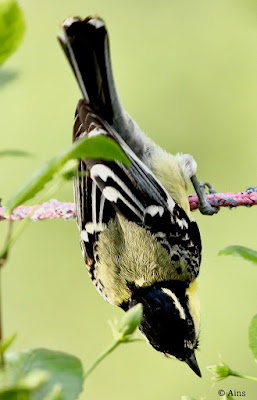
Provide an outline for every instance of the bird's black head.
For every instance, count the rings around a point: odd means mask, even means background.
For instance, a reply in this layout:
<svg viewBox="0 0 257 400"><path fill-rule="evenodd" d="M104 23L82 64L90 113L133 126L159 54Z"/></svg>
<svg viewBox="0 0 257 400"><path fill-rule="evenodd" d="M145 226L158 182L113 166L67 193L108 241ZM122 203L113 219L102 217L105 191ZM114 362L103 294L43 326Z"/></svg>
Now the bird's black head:
<svg viewBox="0 0 257 400"><path fill-rule="evenodd" d="M139 328L154 348L169 357L174 357L179 360L186 362L197 375L202 376L196 360L194 352L198 344L198 334L192 314L192 311L189 305L190 301L187 291L188 286L185 282L172 281L167 282L159 282L147 287L133 288L129 308L140 302L143 307L143 317Z"/></svg>

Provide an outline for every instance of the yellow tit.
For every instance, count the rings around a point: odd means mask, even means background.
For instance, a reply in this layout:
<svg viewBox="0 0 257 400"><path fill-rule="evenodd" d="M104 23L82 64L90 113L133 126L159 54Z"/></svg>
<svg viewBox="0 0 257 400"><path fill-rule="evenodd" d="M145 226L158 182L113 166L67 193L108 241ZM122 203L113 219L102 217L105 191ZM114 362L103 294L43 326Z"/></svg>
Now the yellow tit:
<svg viewBox="0 0 257 400"><path fill-rule="evenodd" d="M201 375L194 352L198 345L200 315L196 279L199 273L201 258L201 241L198 228L190 213L187 192L187 181L191 178L197 187L195 174L197 166L192 156L179 154L171 155L147 138L136 123L122 107L116 89L112 73L107 32L102 19L89 17L84 20L76 17L67 19L63 24L63 32L59 40L72 68L84 98L78 102L75 119L73 137L74 141L82 137L101 135L113 138L123 150L131 161L131 165L127 166L115 161L111 162L100 159L83 159L79 160L78 175L74 183L74 187L77 216L83 255L91 277L97 289L107 301L126 310L140 302L143 307L143 317L139 328L154 348L168 356L186 362L199 377ZM211 212L206 202L203 206L207 213Z"/></svg>

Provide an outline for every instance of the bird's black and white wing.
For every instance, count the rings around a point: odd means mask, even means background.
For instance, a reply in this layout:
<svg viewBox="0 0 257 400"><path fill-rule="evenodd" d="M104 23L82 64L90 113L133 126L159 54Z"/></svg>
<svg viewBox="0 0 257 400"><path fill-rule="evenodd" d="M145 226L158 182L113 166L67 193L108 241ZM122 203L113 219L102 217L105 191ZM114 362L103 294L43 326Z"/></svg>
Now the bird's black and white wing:
<svg viewBox="0 0 257 400"><path fill-rule="evenodd" d="M95 182L91 179L89 170L85 160L79 160L77 176L74 180L74 192L76 209L77 221L80 232L81 246L83 255L91 277L94 281L94 269L95 265L94 248L97 242L99 233L106 227L111 219L115 218L116 213L113 207L109 201L108 202ZM80 101L77 108L75 118L73 132L73 140L76 140L88 134L84 129L85 125L81 121L80 106L83 101Z"/></svg>
<svg viewBox="0 0 257 400"><path fill-rule="evenodd" d="M201 250L200 236L196 224L190 220L184 210L175 202L149 169L133 152L114 130L111 126L93 113L84 101L80 101L77 108L77 114L74 132L79 127L75 135L74 140L86 133L88 136L105 135L115 140L127 155L131 162L131 166L124 166L120 162L88 159L80 161L80 171L82 175L75 184L76 199L78 219L87 256L93 260L94 244L97 240L99 232L105 230L110 220L114 218L116 212L124 216L127 220L135 223L151 232L167 247L167 243L162 242L163 234L171 246L179 244L193 253L196 258L196 263L194 267L196 276L198 272L197 267Z"/></svg>

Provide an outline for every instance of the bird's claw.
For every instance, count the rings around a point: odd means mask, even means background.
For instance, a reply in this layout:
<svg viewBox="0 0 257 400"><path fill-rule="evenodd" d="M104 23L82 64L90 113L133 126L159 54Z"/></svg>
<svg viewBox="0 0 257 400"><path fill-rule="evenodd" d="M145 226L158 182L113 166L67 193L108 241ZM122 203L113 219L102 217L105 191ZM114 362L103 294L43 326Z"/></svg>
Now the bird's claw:
<svg viewBox="0 0 257 400"><path fill-rule="evenodd" d="M217 193L213 186L208 182L202 183L204 182L199 182L201 188L202 186L204 191L205 187L208 187L209 193L210 194L215 194Z"/></svg>
<svg viewBox="0 0 257 400"><path fill-rule="evenodd" d="M252 185L252 187L248 187L246 190L247 193L250 194L254 192L257 192L257 186L253 187Z"/></svg>

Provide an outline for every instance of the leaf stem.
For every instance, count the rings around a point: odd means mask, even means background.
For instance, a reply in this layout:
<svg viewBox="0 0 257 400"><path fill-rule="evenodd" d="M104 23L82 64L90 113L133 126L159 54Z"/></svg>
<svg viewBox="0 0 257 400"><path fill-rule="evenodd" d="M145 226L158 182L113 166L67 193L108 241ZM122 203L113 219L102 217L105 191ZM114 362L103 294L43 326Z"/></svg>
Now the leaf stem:
<svg viewBox="0 0 257 400"><path fill-rule="evenodd" d="M257 382L257 377L250 376L241 374L231 370L230 372L230 376L233 376L249 380Z"/></svg>
<svg viewBox="0 0 257 400"><path fill-rule="evenodd" d="M100 354L97 358L89 367L84 373L84 381L91 373L105 357L111 353L120 343L123 343L119 340L115 340L110 346L105 349L105 351Z"/></svg>
<svg viewBox="0 0 257 400"><path fill-rule="evenodd" d="M10 240L11 240L12 234L13 221L9 219L8 224L6 237L5 239L3 249L1 250L0 257L0 268L4 265L7 259L8 255L8 248Z"/></svg>

